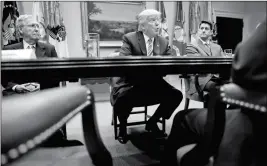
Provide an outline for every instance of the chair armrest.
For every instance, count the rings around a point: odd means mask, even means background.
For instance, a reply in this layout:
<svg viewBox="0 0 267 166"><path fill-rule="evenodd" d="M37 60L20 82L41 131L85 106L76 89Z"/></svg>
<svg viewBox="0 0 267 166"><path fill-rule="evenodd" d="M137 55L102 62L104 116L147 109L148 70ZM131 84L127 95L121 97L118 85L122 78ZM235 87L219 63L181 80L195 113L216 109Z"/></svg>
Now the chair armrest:
<svg viewBox="0 0 267 166"><path fill-rule="evenodd" d="M236 105L240 107L247 108L251 110L253 110L263 112L267 112L267 97L266 93L253 91L245 89L236 84L232 83L230 83L222 86L220 90L221 90L221 94L223 102L230 104Z"/></svg>
<svg viewBox="0 0 267 166"><path fill-rule="evenodd" d="M16 159L36 147L48 138L78 113L82 111L83 126L84 134L86 146L94 164L97 165L102 165L100 163L107 165L112 165L112 161L111 156L105 147L100 137L95 116L95 112L94 97L90 90L83 86L76 86L72 87L55 88L29 94L12 96L3 98L2 103L2 149L1 153L2 159L2 164L10 162ZM101 162L98 156L100 156L103 155ZM104 156L105 161L102 160Z"/></svg>
<svg viewBox="0 0 267 166"><path fill-rule="evenodd" d="M182 147L177 150L177 160L180 166L180 162L183 156L191 150L197 145L195 144L188 144L190 145L186 145Z"/></svg>

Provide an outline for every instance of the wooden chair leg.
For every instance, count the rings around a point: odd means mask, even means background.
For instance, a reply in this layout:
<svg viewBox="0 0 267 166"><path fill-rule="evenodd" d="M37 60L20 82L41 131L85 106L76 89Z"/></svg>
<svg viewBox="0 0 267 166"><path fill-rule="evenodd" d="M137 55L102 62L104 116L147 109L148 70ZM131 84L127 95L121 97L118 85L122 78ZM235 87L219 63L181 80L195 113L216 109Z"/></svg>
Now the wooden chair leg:
<svg viewBox="0 0 267 166"><path fill-rule="evenodd" d="M111 124L113 127L114 121L114 112L112 112Z"/></svg>
<svg viewBox="0 0 267 166"><path fill-rule="evenodd" d="M184 109L187 110L189 106L190 99L188 98L186 98L185 103Z"/></svg>
<svg viewBox="0 0 267 166"><path fill-rule="evenodd" d="M145 112L144 121L147 122L147 112L148 110L146 105L145 108Z"/></svg>
<svg viewBox="0 0 267 166"><path fill-rule="evenodd" d="M164 118L162 118L162 129L165 134L166 132L166 119Z"/></svg>
<svg viewBox="0 0 267 166"><path fill-rule="evenodd" d="M117 129L118 125L117 120L117 116L114 112L113 110L113 116L114 128L114 132L115 140L117 140L118 136L118 134L117 131L118 133Z"/></svg>

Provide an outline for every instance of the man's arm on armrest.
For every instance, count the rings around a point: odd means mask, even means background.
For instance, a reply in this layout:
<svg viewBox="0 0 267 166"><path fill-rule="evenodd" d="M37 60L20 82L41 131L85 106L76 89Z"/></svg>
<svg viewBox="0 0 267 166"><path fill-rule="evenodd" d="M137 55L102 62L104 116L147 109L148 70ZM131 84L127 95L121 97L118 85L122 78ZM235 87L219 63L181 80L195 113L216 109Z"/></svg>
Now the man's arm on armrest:
<svg viewBox="0 0 267 166"><path fill-rule="evenodd" d="M186 48L186 55L189 56L201 56L201 55L198 50L194 45L190 44L188 44Z"/></svg>
<svg viewBox="0 0 267 166"><path fill-rule="evenodd" d="M122 38L123 45L121 47L120 51L119 56L123 56L132 55L132 53L130 43L127 37L124 35Z"/></svg>

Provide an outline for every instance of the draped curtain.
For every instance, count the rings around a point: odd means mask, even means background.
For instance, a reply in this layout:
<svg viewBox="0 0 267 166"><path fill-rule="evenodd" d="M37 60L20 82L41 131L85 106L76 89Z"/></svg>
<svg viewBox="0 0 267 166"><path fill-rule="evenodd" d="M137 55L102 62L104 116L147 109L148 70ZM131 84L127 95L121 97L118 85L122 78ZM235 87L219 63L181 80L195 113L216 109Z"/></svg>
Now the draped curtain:
<svg viewBox="0 0 267 166"><path fill-rule="evenodd" d="M19 42L19 36L17 30L16 32L15 24L16 20L19 16L19 12L18 10L16 1L4 1L2 2L1 3L2 21L2 31L1 35L2 45L1 47Z"/></svg>
<svg viewBox="0 0 267 166"><path fill-rule="evenodd" d="M195 38L196 40L199 23L203 20L206 20L211 22L214 23L214 21L212 15L212 8L211 1L200 1L202 2L194 1L190 1L189 8L189 30L191 38L191 42L194 42Z"/></svg>
<svg viewBox="0 0 267 166"><path fill-rule="evenodd" d="M164 2L162 1L158 1L154 2L156 3L156 11L157 9L160 13L161 11L161 19L162 17L161 28L160 35L166 38L167 39L169 38L168 31L168 25L166 17L165 7L164 6Z"/></svg>
<svg viewBox="0 0 267 166"><path fill-rule="evenodd" d="M50 44L54 45L56 50L59 57L69 57L68 50L66 32L66 30L61 12L60 6L60 2L56 1L34 1L33 4L33 10L32 8L33 15L39 23L43 26L44 32L43 36L41 40L41 41L50 43Z"/></svg>

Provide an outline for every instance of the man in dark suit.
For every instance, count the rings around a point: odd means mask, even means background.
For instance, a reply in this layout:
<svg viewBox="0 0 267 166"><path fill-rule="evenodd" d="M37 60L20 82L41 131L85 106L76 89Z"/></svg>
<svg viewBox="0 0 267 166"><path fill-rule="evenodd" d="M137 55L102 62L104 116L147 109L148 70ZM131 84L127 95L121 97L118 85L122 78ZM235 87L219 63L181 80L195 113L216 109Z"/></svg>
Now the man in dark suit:
<svg viewBox="0 0 267 166"><path fill-rule="evenodd" d="M221 46L210 41L212 34L212 23L211 23L207 21L202 21L199 25L198 34L198 38L187 45L186 50L186 55L189 56L224 56L223 50L222 50ZM209 74L208 75L202 76L201 75L198 79L199 83L201 92L205 92L206 95L210 90L211 88L215 86L220 85L223 83L222 79L217 76L218 75ZM194 79L191 79L190 84L186 92L189 97L190 98L194 100L199 100L200 99L198 95L197 88L196 90Z"/></svg>
<svg viewBox="0 0 267 166"><path fill-rule="evenodd" d="M29 49L30 49L34 50L33 51L34 56L39 59L42 58L46 58L57 57L57 54L54 46L50 44L46 43L38 42L39 38L40 38L39 27L39 23L35 21L31 15L22 15L17 19L16 26L18 31L23 39L23 41L15 44L9 45L3 48L5 50ZM5 80L2 80L2 85L3 85L5 89L5 93L9 94L12 93L22 93L29 92L29 89L24 85L28 85L23 83L26 83L24 82L5 82ZM33 83L37 88L44 89L60 86L58 81L46 80L38 80L39 83ZM40 82L40 86L39 85Z"/></svg>
<svg viewBox="0 0 267 166"><path fill-rule="evenodd" d="M265 153L255 147L257 143L253 144L251 140L259 136L262 141L259 146L266 151L266 138L264 133L266 130L266 113L262 114L256 111L255 112L251 111L236 109L228 109L226 112L226 121L224 133L215 161L216 165L225 166L246 166L255 165L255 159L260 161L256 161L260 165L267 165ZM247 40L239 44L236 49L236 52L232 66L232 72L231 77L234 83L245 89L252 91L256 93L265 94L265 99L262 100L263 104L261 105L267 105L266 97L267 91L266 85L267 85L267 47L266 18ZM177 165L177 150L181 147L191 144L195 144L203 139L207 113L207 109L193 109L189 110L184 110L177 113L174 118L172 128L169 136L167 140L164 153L165 157L162 162L168 162L169 166ZM256 130L259 133L255 133Z"/></svg>
<svg viewBox="0 0 267 166"><path fill-rule="evenodd" d="M160 104L159 106L151 118L147 122L145 129L152 132L157 137L162 137L166 135L157 127L157 121L162 117L169 119L172 114L179 105L183 97L181 92L173 87L164 80L161 75L153 74L147 75L144 73L127 73L126 77L120 77L112 78L111 104L112 104L118 116L121 125L120 128L118 140L123 144L128 141L127 133L126 129L127 119L133 107L144 105ZM160 12L152 9L146 9L138 15L139 26L138 31L129 33L123 36L123 44L120 51L120 56L153 56L160 55L164 56L171 55L171 50L166 39L158 35L160 30Z"/></svg>
<svg viewBox="0 0 267 166"><path fill-rule="evenodd" d="M17 29L23 39L23 41L19 43L14 44L4 47L5 50L28 49L32 49L34 55L37 59L46 58L56 58L58 57L54 46L50 44L37 41L40 39L39 24L34 19L31 15L20 15L16 23ZM58 87L59 85L59 80L37 80L33 83L26 83L22 80L18 82L7 81L2 78L1 83L4 89L3 96L10 95L27 93L31 91L27 85L31 84L32 86L36 86L37 90ZM61 129L57 132L45 142L44 141L43 146L64 146L83 145L79 141L73 140L66 140L64 134Z"/></svg>

